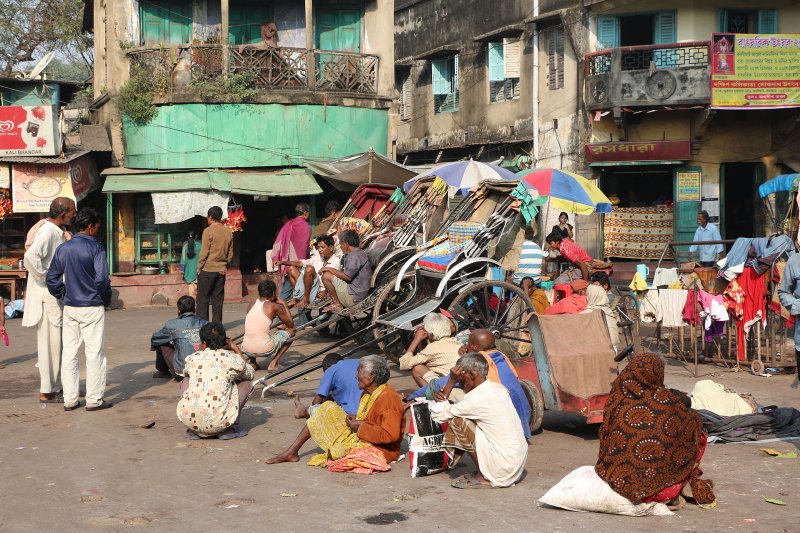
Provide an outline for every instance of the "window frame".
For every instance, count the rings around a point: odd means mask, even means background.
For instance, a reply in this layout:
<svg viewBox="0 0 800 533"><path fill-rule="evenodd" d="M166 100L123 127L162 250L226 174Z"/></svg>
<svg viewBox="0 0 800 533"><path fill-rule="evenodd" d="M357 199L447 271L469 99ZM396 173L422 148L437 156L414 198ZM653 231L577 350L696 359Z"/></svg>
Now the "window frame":
<svg viewBox="0 0 800 533"><path fill-rule="evenodd" d="M434 114L439 114L459 111L459 53L442 58L431 60L432 90L433 94ZM449 83L449 90L442 92L444 83Z"/></svg>
<svg viewBox="0 0 800 533"><path fill-rule="evenodd" d="M508 69L506 48L512 43L516 44L518 57L522 54L521 45L521 37L505 38L500 41L487 41L487 64L488 98L490 105L519 99L521 95L520 84L520 76L508 76ZM517 61L521 60L520 56Z"/></svg>

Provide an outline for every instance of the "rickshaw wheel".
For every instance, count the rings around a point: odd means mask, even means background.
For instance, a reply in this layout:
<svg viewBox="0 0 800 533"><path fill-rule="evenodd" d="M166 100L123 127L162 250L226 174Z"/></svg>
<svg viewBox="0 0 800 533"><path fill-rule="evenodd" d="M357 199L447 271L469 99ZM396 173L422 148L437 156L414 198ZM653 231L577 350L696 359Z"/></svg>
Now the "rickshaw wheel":
<svg viewBox="0 0 800 533"><path fill-rule="evenodd" d="M404 277L399 291L394 291L394 283L387 286L381 291L376 300L373 310L372 317L373 323L381 316L390 312L394 311L402 306L413 296L414 282L413 274ZM388 358L397 363L404 352L406 345L410 343L412 333L397 329L397 334L375 344ZM387 334L393 327L379 324L373 331L374 339Z"/></svg>
<svg viewBox="0 0 800 533"><path fill-rule="evenodd" d="M529 315L535 312L533 305L526 293L519 286L503 281L482 281L468 286L461 290L448 307L448 311L454 315L458 321L465 322L469 329L489 329L497 339L504 339L513 343L531 343L527 332Z"/></svg>
<svg viewBox="0 0 800 533"><path fill-rule="evenodd" d="M533 434L537 432L541 429L545 407L542 393L533 382L523 379L519 381L531 409L530 424L531 433Z"/></svg>

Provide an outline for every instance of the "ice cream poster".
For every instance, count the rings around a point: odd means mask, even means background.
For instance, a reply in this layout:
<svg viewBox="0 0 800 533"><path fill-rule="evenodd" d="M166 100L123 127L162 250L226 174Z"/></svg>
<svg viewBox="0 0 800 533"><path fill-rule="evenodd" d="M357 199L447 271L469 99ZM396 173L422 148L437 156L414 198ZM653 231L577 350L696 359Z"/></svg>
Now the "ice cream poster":
<svg viewBox="0 0 800 533"><path fill-rule="evenodd" d="M37 106L0 106L0 155L7 156L51 156L58 155L61 150L60 137L55 127L54 114L54 107L49 105L41 105Z"/></svg>

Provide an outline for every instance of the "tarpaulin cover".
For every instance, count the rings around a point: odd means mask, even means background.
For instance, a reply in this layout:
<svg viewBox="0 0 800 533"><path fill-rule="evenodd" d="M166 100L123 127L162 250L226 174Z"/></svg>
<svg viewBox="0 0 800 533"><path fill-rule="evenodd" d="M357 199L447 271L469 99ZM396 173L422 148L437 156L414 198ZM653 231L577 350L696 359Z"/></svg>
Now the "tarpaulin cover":
<svg viewBox="0 0 800 533"><path fill-rule="evenodd" d="M796 173L780 175L762 184L758 187L759 195L763 198L773 193L790 191L800 175Z"/></svg>
<svg viewBox="0 0 800 533"><path fill-rule="evenodd" d="M416 170L409 169L371 150L365 152L334 160L307 159L303 161L304 166L323 177L339 190L343 191L352 190L360 184L371 183L384 183L399 186L416 174Z"/></svg>

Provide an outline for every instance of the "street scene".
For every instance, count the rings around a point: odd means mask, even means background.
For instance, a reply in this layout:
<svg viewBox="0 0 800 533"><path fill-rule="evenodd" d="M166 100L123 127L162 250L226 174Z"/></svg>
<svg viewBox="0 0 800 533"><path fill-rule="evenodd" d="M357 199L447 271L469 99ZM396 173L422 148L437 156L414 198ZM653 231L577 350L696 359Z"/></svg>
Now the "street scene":
<svg viewBox="0 0 800 533"><path fill-rule="evenodd" d="M800 253L800 42L798 5L782 0L756 7L745 2L575 1L372 0L345 3L310 0L147 0L99 3L88 0L0 0L6 30L0 38L0 442L3 447L0 528L7 531L198 530L358 531L377 528L527 531L797 531L800 430Z"/></svg>

